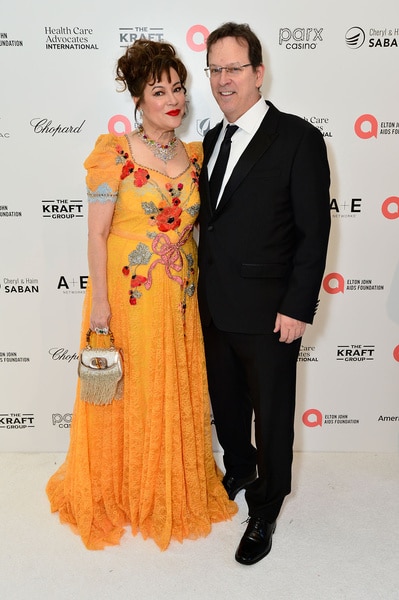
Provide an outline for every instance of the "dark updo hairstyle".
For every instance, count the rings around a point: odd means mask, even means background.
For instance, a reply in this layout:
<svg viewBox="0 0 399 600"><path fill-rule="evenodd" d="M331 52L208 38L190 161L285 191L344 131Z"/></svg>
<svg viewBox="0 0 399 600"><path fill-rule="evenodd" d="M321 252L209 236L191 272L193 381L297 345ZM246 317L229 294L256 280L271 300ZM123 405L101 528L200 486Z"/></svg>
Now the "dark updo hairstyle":
<svg viewBox="0 0 399 600"><path fill-rule="evenodd" d="M187 72L186 68L180 59L179 59L173 46L166 42L157 42L144 39L140 39L135 41L132 45L128 47L125 53L117 62L116 75L116 81L121 83L122 87L121 91L128 89L132 97L137 97L138 101L136 105L136 111L140 106L145 88L148 83L151 84L161 80L163 74L166 73L169 82L171 81L170 74L170 70L173 69L177 72L181 85L186 93L185 83L187 76Z"/></svg>

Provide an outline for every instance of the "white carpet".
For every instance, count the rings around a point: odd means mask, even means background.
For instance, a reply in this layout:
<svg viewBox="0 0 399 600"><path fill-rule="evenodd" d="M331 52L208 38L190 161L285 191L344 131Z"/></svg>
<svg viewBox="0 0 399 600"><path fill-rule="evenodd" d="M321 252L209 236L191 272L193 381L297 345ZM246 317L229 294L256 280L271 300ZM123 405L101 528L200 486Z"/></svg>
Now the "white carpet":
<svg viewBox="0 0 399 600"><path fill-rule="evenodd" d="M238 495L239 513L229 522L215 525L209 537L199 540L173 544L162 554L153 542L126 533L120 546L96 552L86 550L79 538L66 526L60 525L57 515L51 515L44 489L47 480L63 459L64 454L0 454L0 506L1 528L0 565L0 599L5 600L157 600L161 599L194 600L399 600L399 456L395 454L360 454L296 453L294 463L294 489L281 512L270 555L254 566L243 566L234 561L234 552L245 527L247 514L243 491Z"/></svg>

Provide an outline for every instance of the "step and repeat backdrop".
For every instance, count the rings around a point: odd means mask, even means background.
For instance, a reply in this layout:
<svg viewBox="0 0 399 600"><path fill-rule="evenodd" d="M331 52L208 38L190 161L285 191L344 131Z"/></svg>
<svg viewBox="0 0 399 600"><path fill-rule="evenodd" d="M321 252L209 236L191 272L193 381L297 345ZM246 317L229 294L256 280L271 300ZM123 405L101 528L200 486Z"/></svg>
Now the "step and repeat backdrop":
<svg viewBox="0 0 399 600"><path fill-rule="evenodd" d="M111 131L122 135L134 128L133 105L128 93L119 93L114 79L116 60L138 37L173 42L190 73L188 82L189 114L178 134L185 140L198 140L222 118L205 75L205 41L209 32L227 20L249 23L263 43L266 75L262 93L282 111L296 113L322 130L328 150L332 176L331 193L332 232L328 260L315 324L307 329L300 352L295 450L300 451L345 451L398 452L399 433L399 69L399 14L396 0L382 0L369 7L360 0L338 0L325 6L319 0L268 2L248 0L238 9L226 0L196 4L175 0L171 6L154 0L135 5L74 0L63 2L16 0L0 8L0 148L1 164L0 229L0 451L65 451L68 445L77 374L81 311L87 280L87 206L83 163L99 134Z"/></svg>

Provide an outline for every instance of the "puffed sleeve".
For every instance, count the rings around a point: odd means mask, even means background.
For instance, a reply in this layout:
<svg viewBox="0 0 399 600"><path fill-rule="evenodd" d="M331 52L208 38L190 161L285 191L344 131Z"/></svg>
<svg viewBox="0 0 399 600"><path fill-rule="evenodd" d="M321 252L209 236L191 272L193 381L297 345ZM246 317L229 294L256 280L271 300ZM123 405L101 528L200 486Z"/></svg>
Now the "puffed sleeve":
<svg viewBox="0 0 399 600"><path fill-rule="evenodd" d="M84 162L84 166L87 171L86 180L88 202L105 202L107 201L116 202L119 188L122 165L120 159L120 147L118 139L113 135L109 134L105 134L99 136L91 153Z"/></svg>
<svg viewBox="0 0 399 600"><path fill-rule="evenodd" d="M202 142L198 141L193 141L188 144L189 150L189 154L192 160L194 157L198 163L199 167L200 168L201 168L203 161L203 151Z"/></svg>

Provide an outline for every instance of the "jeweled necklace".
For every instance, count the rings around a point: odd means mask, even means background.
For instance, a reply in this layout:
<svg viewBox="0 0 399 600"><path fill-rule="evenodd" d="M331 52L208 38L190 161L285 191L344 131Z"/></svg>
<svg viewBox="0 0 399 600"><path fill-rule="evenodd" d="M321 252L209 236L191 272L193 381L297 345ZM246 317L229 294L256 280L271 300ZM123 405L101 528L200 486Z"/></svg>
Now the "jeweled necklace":
<svg viewBox="0 0 399 600"><path fill-rule="evenodd" d="M176 155L177 151L177 147L178 141L176 135L166 144L162 144L150 138L146 135L142 126L137 129L137 134L140 139L148 146L153 153L155 157L160 159L165 163L170 160Z"/></svg>

